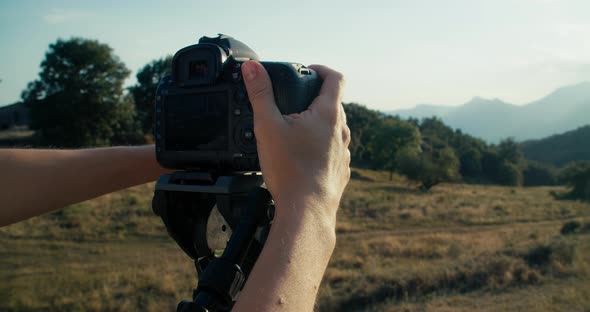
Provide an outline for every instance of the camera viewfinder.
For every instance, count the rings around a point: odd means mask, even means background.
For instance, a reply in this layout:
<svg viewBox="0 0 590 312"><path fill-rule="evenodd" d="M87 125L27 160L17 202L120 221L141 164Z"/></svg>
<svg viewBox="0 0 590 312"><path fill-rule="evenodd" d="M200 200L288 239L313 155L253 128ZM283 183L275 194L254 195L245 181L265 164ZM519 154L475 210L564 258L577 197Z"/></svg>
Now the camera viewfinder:
<svg viewBox="0 0 590 312"><path fill-rule="evenodd" d="M209 76L209 67L206 60L197 60L189 63L189 80L193 80L198 79L205 78Z"/></svg>

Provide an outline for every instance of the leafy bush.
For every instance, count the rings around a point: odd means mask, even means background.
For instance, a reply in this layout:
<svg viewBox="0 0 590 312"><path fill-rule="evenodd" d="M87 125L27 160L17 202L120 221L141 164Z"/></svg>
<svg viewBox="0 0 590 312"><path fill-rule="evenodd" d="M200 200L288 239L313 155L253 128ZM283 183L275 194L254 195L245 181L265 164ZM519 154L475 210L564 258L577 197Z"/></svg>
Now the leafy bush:
<svg viewBox="0 0 590 312"><path fill-rule="evenodd" d="M556 185L558 182L557 169L553 166L536 162L528 162L523 172L523 182L524 186L549 186Z"/></svg>
<svg viewBox="0 0 590 312"><path fill-rule="evenodd" d="M524 254L523 258L529 266L536 268L543 268L547 269L550 265L556 265L560 266L573 264L576 250L573 244L561 240L557 240L548 244L537 245Z"/></svg>
<svg viewBox="0 0 590 312"><path fill-rule="evenodd" d="M506 161L502 161L498 169L497 181L503 185L518 186L522 185L523 177L522 172L517 164L511 163Z"/></svg>
<svg viewBox="0 0 590 312"><path fill-rule="evenodd" d="M563 198L574 199L578 199L588 201L590 201L590 161L583 161L574 163L568 166L561 172L560 176L560 180L567 185L570 189L570 191L562 196Z"/></svg>
<svg viewBox="0 0 590 312"><path fill-rule="evenodd" d="M432 151L424 151L420 153L413 153L409 151L405 151L399 155L398 159L400 168L399 169L400 173L405 175L410 179L421 182L421 189L426 191L430 189L434 186L442 182L453 181L459 176L459 162L452 148L446 147L440 150Z"/></svg>
<svg viewBox="0 0 590 312"><path fill-rule="evenodd" d="M393 173L399 166L397 159L399 151L403 149L411 149L418 150L420 142L420 134L418 129L410 123L396 118L388 117L381 120L375 128L370 140L366 145L373 158L373 160L380 168L384 168L390 172L390 180L392 180Z"/></svg>
<svg viewBox="0 0 590 312"><path fill-rule="evenodd" d="M562 235L567 235L577 233L579 232L582 226L582 225L580 222L576 221L571 221L564 223L564 224L561 229L560 232Z"/></svg>

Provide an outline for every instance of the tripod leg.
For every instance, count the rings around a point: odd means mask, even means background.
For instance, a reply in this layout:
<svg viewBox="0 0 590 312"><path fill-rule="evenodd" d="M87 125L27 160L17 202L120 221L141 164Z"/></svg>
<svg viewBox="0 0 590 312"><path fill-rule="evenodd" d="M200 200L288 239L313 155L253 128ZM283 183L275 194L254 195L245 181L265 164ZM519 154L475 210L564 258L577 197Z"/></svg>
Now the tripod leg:
<svg viewBox="0 0 590 312"><path fill-rule="evenodd" d="M200 277L194 302L206 309L215 311L220 310L230 310L243 286L262 248L262 243L255 240L256 232L260 227L270 227L269 211L272 206L272 199L269 192L262 188L256 188L249 195L246 205L242 207L240 219L221 257L212 260Z"/></svg>

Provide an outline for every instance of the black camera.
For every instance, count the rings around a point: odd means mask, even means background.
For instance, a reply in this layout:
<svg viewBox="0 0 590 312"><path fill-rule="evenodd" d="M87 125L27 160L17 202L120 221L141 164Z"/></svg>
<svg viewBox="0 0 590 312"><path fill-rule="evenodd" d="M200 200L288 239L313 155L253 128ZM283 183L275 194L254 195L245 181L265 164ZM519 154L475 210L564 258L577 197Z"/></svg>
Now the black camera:
<svg viewBox="0 0 590 312"><path fill-rule="evenodd" d="M244 171L260 171L258 160L253 125L253 113L241 74L241 63L250 60L258 60L258 55L242 42L225 35L220 35L214 38L202 37L197 44L183 48L174 55L172 66L172 75L163 78L157 89L155 103L155 124L156 154L158 162L165 167L171 169L208 171L221 174ZM281 113L285 115L304 111L318 94L322 83L316 72L300 64L288 62L261 62L271 78L276 103Z"/></svg>

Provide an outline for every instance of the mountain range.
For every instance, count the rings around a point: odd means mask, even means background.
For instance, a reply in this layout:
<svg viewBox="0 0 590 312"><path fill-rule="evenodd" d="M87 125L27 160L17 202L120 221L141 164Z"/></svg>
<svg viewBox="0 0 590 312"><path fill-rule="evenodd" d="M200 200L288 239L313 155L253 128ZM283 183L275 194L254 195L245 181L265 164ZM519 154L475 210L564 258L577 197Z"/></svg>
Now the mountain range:
<svg viewBox="0 0 590 312"><path fill-rule="evenodd" d="M497 99L488 99L476 97L461 106L445 106L422 104L410 109L404 109L387 112L392 115L397 115L403 118L413 117L418 119L435 116L441 118L443 122L454 128L459 128L465 133L481 138L491 143L496 143L505 138L511 137L518 141L537 139L564 132L590 123L590 82L583 82L578 84L563 87L538 100L525 105L516 105Z"/></svg>

